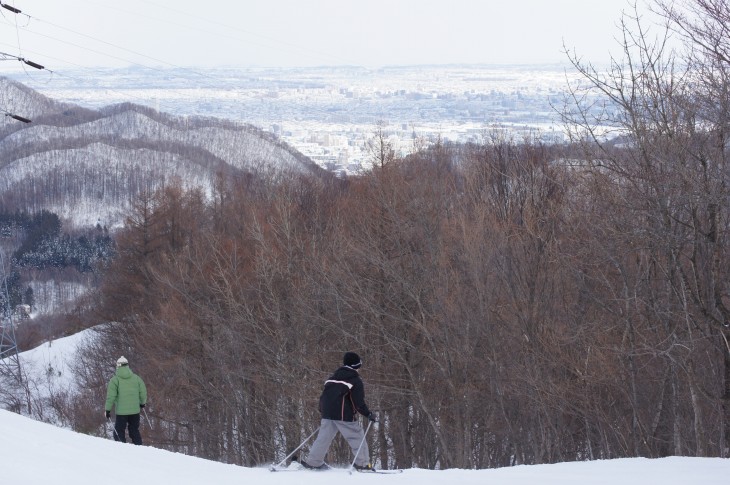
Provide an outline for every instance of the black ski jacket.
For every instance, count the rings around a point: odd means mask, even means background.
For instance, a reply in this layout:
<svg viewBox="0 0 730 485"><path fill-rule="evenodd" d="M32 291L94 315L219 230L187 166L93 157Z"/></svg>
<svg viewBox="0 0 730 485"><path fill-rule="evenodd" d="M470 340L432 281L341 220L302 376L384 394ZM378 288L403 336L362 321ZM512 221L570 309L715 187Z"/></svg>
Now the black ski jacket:
<svg viewBox="0 0 730 485"><path fill-rule="evenodd" d="M355 421L358 413L369 417L370 411L365 403L364 394L364 385L357 371L344 365L338 369L325 383L319 402L319 408L323 419L346 421Z"/></svg>

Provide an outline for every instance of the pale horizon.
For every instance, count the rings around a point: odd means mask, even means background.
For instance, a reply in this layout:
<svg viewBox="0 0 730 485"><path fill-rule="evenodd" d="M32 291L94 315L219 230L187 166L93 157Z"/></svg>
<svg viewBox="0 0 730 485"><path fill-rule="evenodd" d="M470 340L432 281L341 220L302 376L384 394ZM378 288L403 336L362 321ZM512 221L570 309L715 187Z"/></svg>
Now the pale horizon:
<svg viewBox="0 0 730 485"><path fill-rule="evenodd" d="M115 67L136 66L153 68L276 67L356 66L371 69L396 66L463 65L519 65L568 64L566 49L595 64L607 63L617 50L618 23L623 13L633 9L631 0L517 0L510 2L487 0L401 0L397 1L375 0L366 3L329 0L280 0L276 2L249 1L233 4L224 0L209 0L204 4L190 0L129 0L122 4L108 0L40 0L28 1L15 0L3 3L22 10L20 15L3 9L0 19L0 52L11 55L1 64L4 70L23 67L13 56L21 57L57 71L89 67Z"/></svg>

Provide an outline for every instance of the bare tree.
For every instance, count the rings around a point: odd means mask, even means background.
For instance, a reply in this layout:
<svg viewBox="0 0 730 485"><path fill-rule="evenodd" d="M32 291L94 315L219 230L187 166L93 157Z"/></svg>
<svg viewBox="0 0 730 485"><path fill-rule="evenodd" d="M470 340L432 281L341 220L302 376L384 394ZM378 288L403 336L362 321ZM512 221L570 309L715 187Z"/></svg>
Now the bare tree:
<svg viewBox="0 0 730 485"><path fill-rule="evenodd" d="M586 103L587 92L572 91L575 110L564 113L576 137L589 140L588 163L594 172L606 172L626 198L618 202L636 214L634 226L623 237L633 239L634 250L645 263L645 273L655 284L644 289L638 302L650 312L652 329L660 326L673 345L664 348L666 341L646 342L648 349L637 348L634 339L628 355L633 383L638 379L633 356L646 350L665 357L675 399L683 382L688 386L695 454L706 455L711 440L707 434L708 395L712 407L722 407L723 436L719 437L721 456L727 452L729 347L726 302L727 253L725 240L727 232L727 59L726 2L697 0L677 4L655 2L655 9L667 20L662 33L654 39L638 15L626 17L622 23L623 59L615 59L605 74L571 56L576 69L589 81L590 90L607 100L600 110ZM703 382L697 371L697 359L708 351L707 344L721 363L722 382ZM680 435L679 416L674 414L674 452L682 452L689 437ZM682 34L683 51L669 50L670 32ZM639 416L634 414L634 439L647 436ZM636 320L627 320L629 336L634 335ZM636 391L633 398L635 411L640 397ZM674 402L673 409L681 409L682 402ZM640 452L639 442L635 441L634 452Z"/></svg>

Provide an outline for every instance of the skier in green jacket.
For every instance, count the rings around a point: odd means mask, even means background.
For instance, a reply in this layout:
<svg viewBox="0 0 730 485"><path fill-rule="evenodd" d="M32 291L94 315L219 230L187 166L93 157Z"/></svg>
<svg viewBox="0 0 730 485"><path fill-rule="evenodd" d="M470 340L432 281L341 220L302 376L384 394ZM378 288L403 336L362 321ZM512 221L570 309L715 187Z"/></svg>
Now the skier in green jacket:
<svg viewBox="0 0 730 485"><path fill-rule="evenodd" d="M108 384L105 411L106 420L110 419L112 406L115 405L115 429L114 440L126 443L126 428L130 429L128 434L135 445L142 445L142 439L139 431L140 419L140 410L145 406L147 399L147 393L145 385L142 379L132 372L125 357L121 356L117 361L117 371Z"/></svg>

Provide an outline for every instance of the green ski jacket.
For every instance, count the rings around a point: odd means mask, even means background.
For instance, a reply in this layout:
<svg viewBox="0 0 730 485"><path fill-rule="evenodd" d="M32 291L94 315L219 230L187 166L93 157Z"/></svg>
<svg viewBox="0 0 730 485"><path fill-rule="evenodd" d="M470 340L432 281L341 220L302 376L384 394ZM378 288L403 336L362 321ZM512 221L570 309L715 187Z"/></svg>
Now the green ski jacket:
<svg viewBox="0 0 730 485"><path fill-rule="evenodd" d="M114 404L116 406L116 415L131 415L140 413L140 404L146 404L147 397L147 393L145 385L142 379L131 371L130 366L122 366L117 368L115 375L111 379L108 385L105 407L105 411L111 411Z"/></svg>

